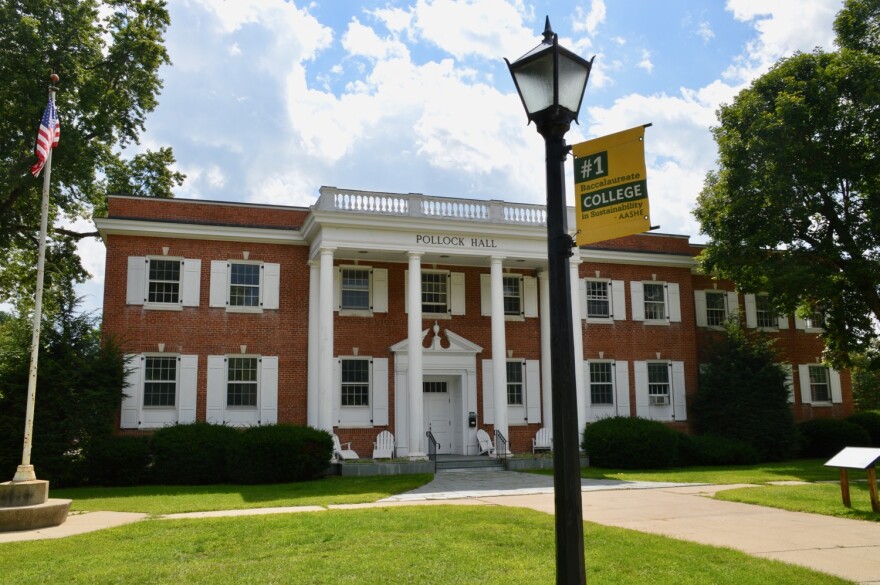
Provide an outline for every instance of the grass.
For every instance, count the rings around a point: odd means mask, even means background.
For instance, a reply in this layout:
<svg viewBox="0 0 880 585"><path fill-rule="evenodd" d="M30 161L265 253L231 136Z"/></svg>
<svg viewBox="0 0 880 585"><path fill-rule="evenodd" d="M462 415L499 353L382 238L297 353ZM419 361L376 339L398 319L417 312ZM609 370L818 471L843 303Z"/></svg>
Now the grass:
<svg viewBox="0 0 880 585"><path fill-rule="evenodd" d="M737 484L741 483L762 484L777 481L833 481L839 477L836 469L823 466L824 460L811 459L743 466L688 467L659 470L631 470L588 467L581 470L581 476L585 478L642 481L677 482L719 484Z"/></svg>
<svg viewBox="0 0 880 585"><path fill-rule="evenodd" d="M554 517L530 510L476 506L433 506L372 509L202 520L149 520L117 528L58 540L0 544L0 563L3 582L54 584L152 583L273 584L445 584L450 583L527 584L555 582ZM587 579L591 585L641 585L645 583L760 585L771 584L839 584L847 581L791 565L753 557L734 551L585 523Z"/></svg>
<svg viewBox="0 0 880 585"><path fill-rule="evenodd" d="M319 480L284 484L251 485L167 486L147 486L104 488L99 487L87 488L51 489L51 497L73 499L71 511L100 511L140 512L155 515L188 512L290 506L345 504L374 502L389 496L414 489L429 482L434 476L429 474L356 477L328 477Z"/></svg>
<svg viewBox="0 0 880 585"><path fill-rule="evenodd" d="M719 499L772 507L794 511L813 513L846 518L880 522L880 513L872 512L869 491L867 483L850 482L850 497L852 508L847 508L843 505L839 483L828 483L791 486L767 486L726 490L717 493L715 497Z"/></svg>

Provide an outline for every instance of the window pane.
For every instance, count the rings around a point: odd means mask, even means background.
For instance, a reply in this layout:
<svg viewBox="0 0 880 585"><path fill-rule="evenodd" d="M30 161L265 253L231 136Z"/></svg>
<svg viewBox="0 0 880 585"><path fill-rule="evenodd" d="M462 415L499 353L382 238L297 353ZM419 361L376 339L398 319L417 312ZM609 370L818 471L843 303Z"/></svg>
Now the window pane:
<svg viewBox="0 0 880 585"><path fill-rule="evenodd" d="M707 324L710 326L722 326L726 317L726 292L706 292L706 310Z"/></svg>
<svg viewBox="0 0 880 585"><path fill-rule="evenodd" d="M258 360L254 357L237 357L227 359L227 406L246 406L257 407L257 372Z"/></svg>
<svg viewBox="0 0 880 585"><path fill-rule="evenodd" d="M831 402L830 385L829 380L828 369L821 366L809 366L809 371L811 398L813 402Z"/></svg>
<svg viewBox="0 0 880 585"><path fill-rule="evenodd" d="M423 382L423 393L447 393L448 391L447 382L441 381L436 381L432 382Z"/></svg>
<svg viewBox="0 0 880 585"><path fill-rule="evenodd" d="M176 394L177 357L147 357L145 361L144 384L144 406L174 406Z"/></svg>
<svg viewBox="0 0 880 585"><path fill-rule="evenodd" d="M669 395L669 367L667 363L648 363L648 387L649 395Z"/></svg>
<svg viewBox="0 0 880 585"><path fill-rule="evenodd" d="M505 315L522 315L521 304L521 278L517 276L515 277L503 277L503 295L504 311Z"/></svg>
<svg viewBox="0 0 880 585"><path fill-rule="evenodd" d="M613 404L613 390L612 365L609 361L599 363L590 363L590 382L591 404Z"/></svg>
<svg viewBox="0 0 880 585"><path fill-rule="evenodd" d="M343 269L341 277L341 302L342 308L349 309L370 309L369 298L369 270Z"/></svg>
<svg viewBox="0 0 880 585"><path fill-rule="evenodd" d="M148 295L148 302L153 303L179 303L180 281L180 260L172 260L150 259L149 264Z"/></svg>
<svg viewBox="0 0 880 585"><path fill-rule="evenodd" d="M643 287L644 294L645 316L646 320L666 320L664 285L660 284L646 283Z"/></svg>
<svg viewBox="0 0 880 585"><path fill-rule="evenodd" d="M362 360L349 359L341 361L342 371L341 406L369 406L369 393L370 389L369 382L369 360Z"/></svg>
<svg viewBox="0 0 880 585"><path fill-rule="evenodd" d="M523 405L523 366L522 362L506 362L507 382L507 389L508 405Z"/></svg>
<svg viewBox="0 0 880 585"><path fill-rule="evenodd" d="M423 313L448 313L447 292L447 273L439 273L423 272L421 276L422 282L422 309Z"/></svg>
<svg viewBox="0 0 880 585"><path fill-rule="evenodd" d="M778 324L768 296L770 295L762 294L755 297L756 305L756 316L757 326L761 328L775 328Z"/></svg>
<svg viewBox="0 0 880 585"><path fill-rule="evenodd" d="M587 305L587 317L598 318L606 318L610 317L609 287L607 282L586 281Z"/></svg>
<svg viewBox="0 0 880 585"><path fill-rule="evenodd" d="M232 263L230 266L230 288L229 301L230 306L259 307L260 277L260 265L256 264L250 264Z"/></svg>

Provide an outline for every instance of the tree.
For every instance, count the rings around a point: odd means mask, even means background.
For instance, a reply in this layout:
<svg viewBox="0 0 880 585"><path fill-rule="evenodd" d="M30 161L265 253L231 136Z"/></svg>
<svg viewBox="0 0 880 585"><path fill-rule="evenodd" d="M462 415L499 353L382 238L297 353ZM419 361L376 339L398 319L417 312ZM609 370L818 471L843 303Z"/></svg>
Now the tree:
<svg viewBox="0 0 880 585"><path fill-rule="evenodd" d="M94 231L78 232L58 226L62 220L88 219L106 206L106 194L113 192L171 198L171 187L181 184L185 176L170 169L175 160L170 149L147 151L126 160L122 149L138 140L148 113L155 108L161 85L158 68L170 62L162 40L170 19L163 0L8 0L0 5L0 122L0 250L0 301L15 302L21 311L31 304L34 290L42 181L29 173L39 119L46 104L49 73L61 76L56 102L61 122L61 142L53 154L50 229L47 251L44 305L49 312L74 299L73 284L88 277L76 253L76 241L97 235Z"/></svg>
<svg viewBox="0 0 880 585"><path fill-rule="evenodd" d="M867 352L853 356L853 369L852 373L853 393L856 410L860 412L873 411L880 411L880 342L874 342Z"/></svg>
<svg viewBox="0 0 880 585"><path fill-rule="evenodd" d="M836 43L843 48L880 54L880 0L846 0L843 8L838 14L834 23L834 29L837 35Z"/></svg>
<svg viewBox="0 0 880 585"><path fill-rule="evenodd" d="M817 51L784 59L718 111L719 126L712 130L719 149L718 171L709 172L695 210L702 232L712 238L700 258L706 271L733 280L743 292L767 292L777 309L788 313L798 310L802 316L818 312L824 316L824 338L830 363L846 367L849 354L865 348L877 335L874 325L880 318L880 155L880 56L844 48L832 53Z"/></svg>
<svg viewBox="0 0 880 585"><path fill-rule="evenodd" d="M789 391L786 382L787 374L778 364L780 360L769 338L758 333L748 334L735 318L725 323L725 332L706 347L701 363L700 383L692 403L692 414L694 429L698 434L718 436L743 442L752 446L764 460L780 460L793 456L797 448L797 432L788 399Z"/></svg>
<svg viewBox="0 0 880 585"><path fill-rule="evenodd" d="M114 427L114 417L121 403L125 381L124 355L111 338L103 344L94 317L76 313L74 304L68 304L44 324L38 364L38 387L32 439L32 460L40 477L53 481L56 485L77 483L82 476L83 457L94 440L110 435ZM0 388L4 389L0 401L0 472L12 477L17 465L21 463L30 361L29 347L31 328L28 318L20 317L7 320L0 325Z"/></svg>

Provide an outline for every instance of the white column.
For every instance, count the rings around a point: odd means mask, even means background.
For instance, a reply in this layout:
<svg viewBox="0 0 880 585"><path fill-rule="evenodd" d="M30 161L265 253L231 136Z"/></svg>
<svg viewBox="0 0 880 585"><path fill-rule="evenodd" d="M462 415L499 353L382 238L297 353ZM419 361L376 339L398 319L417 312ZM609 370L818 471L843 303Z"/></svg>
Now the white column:
<svg viewBox="0 0 880 585"><path fill-rule="evenodd" d="M584 351L582 318L580 312L580 280L578 268L581 259L572 258L570 262L571 296L575 366L575 381L578 415L578 436L582 435L586 422L586 408L583 359Z"/></svg>
<svg viewBox="0 0 880 585"><path fill-rule="evenodd" d="M408 365L407 380L409 399L408 435L409 439L409 458L426 458L425 453L422 448L423 442L423 359L422 336L422 305L420 253L410 253L408 268Z"/></svg>
<svg viewBox="0 0 880 585"><path fill-rule="evenodd" d="M319 286L320 268L318 263L314 261L309 261L309 308L308 341L307 390L307 424L316 428L320 428L319 405L319 354L320 335L319 330L320 293Z"/></svg>
<svg viewBox="0 0 880 585"><path fill-rule="evenodd" d="M335 277L333 263L333 249L320 249L320 281L319 292L320 296L319 319L319 367L318 380L319 427L329 432L333 432L332 403L334 392L333 385L334 357L333 307L335 296L333 288Z"/></svg>
<svg viewBox="0 0 880 585"><path fill-rule="evenodd" d="M540 338L541 352L541 378L543 417L544 427L548 429L551 436L553 431L552 400L551 349L549 282L548 274L545 269L538 273L539 291Z"/></svg>
<svg viewBox="0 0 880 585"><path fill-rule="evenodd" d="M503 289L503 269L501 257L492 257L490 277L491 287L491 338L494 393L494 428L503 434L506 439L510 440L508 424L506 353L505 323ZM496 443L496 449L500 447Z"/></svg>

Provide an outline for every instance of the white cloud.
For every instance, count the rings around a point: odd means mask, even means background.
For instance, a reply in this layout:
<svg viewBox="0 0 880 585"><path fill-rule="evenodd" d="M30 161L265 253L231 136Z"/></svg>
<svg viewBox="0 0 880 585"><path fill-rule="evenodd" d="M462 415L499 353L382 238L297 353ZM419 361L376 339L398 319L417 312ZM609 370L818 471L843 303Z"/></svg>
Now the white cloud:
<svg viewBox="0 0 880 585"><path fill-rule="evenodd" d="M697 35L702 38L704 42L707 42L716 36L710 25L707 21L703 21L699 23L697 30Z"/></svg>
<svg viewBox="0 0 880 585"><path fill-rule="evenodd" d="M650 74L653 70L653 64L651 60L651 54L649 50L643 49L641 52L641 59L637 65L640 68L644 70Z"/></svg>
<svg viewBox="0 0 880 585"><path fill-rule="evenodd" d="M366 57L371 59L408 58L409 53L404 43L388 38L382 39L373 29L362 24L355 18L349 25L347 30L342 39L342 47L352 55Z"/></svg>
<svg viewBox="0 0 880 585"><path fill-rule="evenodd" d="M592 0L589 11L585 11L582 5L576 6L574 16L572 19L572 30L577 33L585 32L590 35L594 35L599 27L606 21L606 5L604 0Z"/></svg>

